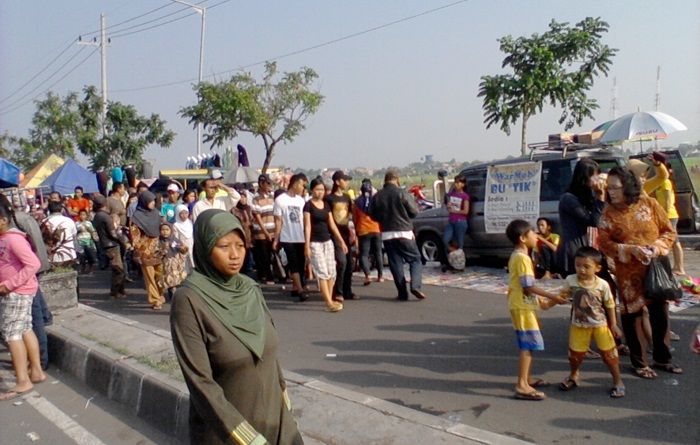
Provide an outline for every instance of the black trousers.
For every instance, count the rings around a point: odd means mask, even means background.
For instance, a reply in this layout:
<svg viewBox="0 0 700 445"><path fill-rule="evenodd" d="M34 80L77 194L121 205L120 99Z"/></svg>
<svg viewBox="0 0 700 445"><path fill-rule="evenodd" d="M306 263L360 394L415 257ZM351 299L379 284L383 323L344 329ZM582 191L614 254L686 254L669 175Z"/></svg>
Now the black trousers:
<svg viewBox="0 0 700 445"><path fill-rule="evenodd" d="M266 239L253 239L253 254L257 272L258 281L271 281L274 279L271 266L272 256L272 242Z"/></svg>
<svg viewBox="0 0 700 445"><path fill-rule="evenodd" d="M372 252L375 266L378 272L378 276L381 277L383 268L382 242L380 233L373 233L359 236L360 266L366 276L370 274L370 254Z"/></svg>
<svg viewBox="0 0 700 445"><path fill-rule="evenodd" d="M653 359L656 363L663 364L667 364L671 362L671 354L664 340L668 328L669 316L667 302L655 302L647 306L652 333L653 351ZM639 312L621 315L622 326L626 341L630 351L630 357L632 365L636 368L641 368L649 366L645 359L645 355L635 327L637 320L644 316L641 309Z"/></svg>
<svg viewBox="0 0 700 445"><path fill-rule="evenodd" d="M334 238L334 242L336 266L336 279L333 291L334 295L338 295L347 298L352 298L352 291L351 287L353 270L354 266L353 259L349 237L341 232L345 243L348 249L347 253L343 253L342 249Z"/></svg>

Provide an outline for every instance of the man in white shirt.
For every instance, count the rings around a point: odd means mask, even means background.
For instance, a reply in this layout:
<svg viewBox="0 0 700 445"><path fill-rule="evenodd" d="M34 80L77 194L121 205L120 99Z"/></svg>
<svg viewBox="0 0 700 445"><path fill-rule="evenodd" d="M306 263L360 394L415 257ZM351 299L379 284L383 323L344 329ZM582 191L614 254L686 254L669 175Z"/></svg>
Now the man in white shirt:
<svg viewBox="0 0 700 445"><path fill-rule="evenodd" d="M272 248L276 251L281 246L284 250L287 257L290 274L293 284L292 296L304 301L309 298L303 292L301 279L305 270L305 262L304 247L305 241L303 219L303 208L305 204L303 194L308 182L307 176L301 173L291 176L288 191L278 196L274 201L273 212L275 223L275 234Z"/></svg>
<svg viewBox="0 0 700 445"><path fill-rule="evenodd" d="M193 222L197 220L198 215L202 212L209 209L220 209L228 212L235 207L240 199L240 194L235 190L219 182L219 179L209 178L204 181L203 186L205 194L205 198L197 201L192 210L192 216ZM216 196L220 190L226 191L226 196Z"/></svg>
<svg viewBox="0 0 700 445"><path fill-rule="evenodd" d="M61 266L73 263L77 258L77 252L75 246L75 238L77 235L77 229L74 221L70 218L63 215L63 207L60 202L50 201L48 204L49 216L44 220L43 225L50 231L52 242L46 245L49 251L49 260L52 264Z"/></svg>

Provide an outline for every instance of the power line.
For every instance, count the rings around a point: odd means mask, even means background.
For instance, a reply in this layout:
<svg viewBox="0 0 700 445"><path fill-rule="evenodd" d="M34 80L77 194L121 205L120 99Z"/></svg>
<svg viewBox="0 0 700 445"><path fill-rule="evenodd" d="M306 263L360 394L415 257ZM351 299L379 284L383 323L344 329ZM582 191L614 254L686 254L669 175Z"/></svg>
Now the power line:
<svg viewBox="0 0 700 445"><path fill-rule="evenodd" d="M460 0L451 3L430 9L386 23L324 42L263 60L216 73L209 74L203 77L209 78L245 69L264 64L264 63L289 57L347 40L367 34L398 24L408 21L468 2L470 0ZM111 90L116 93L140 91L160 88L182 84L191 83L197 79L191 78L186 80L181 80L135 88L121 89Z"/></svg>
<svg viewBox="0 0 700 445"><path fill-rule="evenodd" d="M45 66L38 72L18 88L14 92L0 100L0 104L6 101L15 95L24 88L35 79L44 72L57 60L71 48L73 47L73 41L71 41L60 53Z"/></svg>
<svg viewBox="0 0 700 445"><path fill-rule="evenodd" d="M198 12L194 11L187 14L183 16L176 18L138 30L130 32L123 32L133 28L137 28L144 25L181 12L190 9L189 7L185 7L185 8L170 14L163 16L159 18L117 31L117 34L113 34L111 38L115 38L114 39L131 35L146 31L152 29L156 28L181 20L193 15L198 14ZM224 0L220 2L207 7L207 9L211 9L226 3L230 2L232 0ZM198 5L204 2L200 2Z"/></svg>
<svg viewBox="0 0 700 445"><path fill-rule="evenodd" d="M82 47L56 70L52 74L46 78L36 86L30 91L4 108L4 109L0 111L0 114L6 112L8 108L13 107L24 99L32 94L36 91L43 85L56 75L65 67L77 57L84 49L84 47Z"/></svg>
<svg viewBox="0 0 700 445"><path fill-rule="evenodd" d="M0 115L6 114L10 112L14 111L35 100L46 93L72 73L79 67L85 63L99 48L96 48L92 51L76 65L43 91L30 99L10 109L0 110ZM79 54L85 48L81 48L81 50L75 54Z"/></svg>
<svg viewBox="0 0 700 445"><path fill-rule="evenodd" d="M112 31L112 29L146 16L163 9L167 8L171 6L176 6L176 3L174 3L170 0L168 0L166 4L148 11L139 15L135 16L117 23L108 26L104 29L113 32L121 32L131 28L124 29L120 30L116 30ZM139 25L133 25L136 27L149 23L153 22L185 10L189 8L185 7L174 12L146 22L142 23ZM82 34L83 35L87 35L98 34L102 31L98 29ZM204 0L194 5L200 5L211 0Z"/></svg>

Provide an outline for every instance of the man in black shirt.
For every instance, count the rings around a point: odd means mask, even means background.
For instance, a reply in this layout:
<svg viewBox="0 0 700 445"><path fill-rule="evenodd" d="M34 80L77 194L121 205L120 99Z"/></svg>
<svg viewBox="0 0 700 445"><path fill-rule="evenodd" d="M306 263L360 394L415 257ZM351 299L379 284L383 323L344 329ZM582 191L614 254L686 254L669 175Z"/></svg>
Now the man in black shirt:
<svg viewBox="0 0 700 445"><path fill-rule="evenodd" d="M355 238L350 227L350 221L352 209L352 201L346 192L349 182L353 178L339 170L332 175L333 183L333 187L330 194L325 199L330 206L334 221L347 248L345 252L342 249L340 244L334 239L336 266L337 275L334 288L334 300L342 302L345 299L357 299L356 295L352 293L351 284L354 265L351 246L355 243Z"/></svg>

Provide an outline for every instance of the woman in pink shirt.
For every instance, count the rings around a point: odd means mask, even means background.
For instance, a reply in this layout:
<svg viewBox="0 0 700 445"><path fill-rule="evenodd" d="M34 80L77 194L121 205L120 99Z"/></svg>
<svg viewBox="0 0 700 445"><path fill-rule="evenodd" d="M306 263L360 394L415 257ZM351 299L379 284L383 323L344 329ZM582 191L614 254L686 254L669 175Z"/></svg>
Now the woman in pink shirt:
<svg viewBox="0 0 700 445"><path fill-rule="evenodd" d="M12 216L4 206L0 206L0 335L9 348L16 377L16 385L7 392L0 393L0 401L11 400L33 389L34 383L39 383L47 379L41 368L38 340L32 329L31 305L38 288L36 274L40 267L40 261L34 253L24 233L11 227L10 222Z"/></svg>

